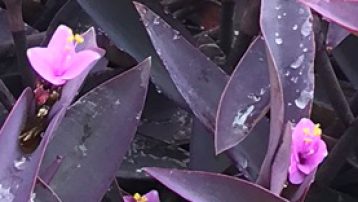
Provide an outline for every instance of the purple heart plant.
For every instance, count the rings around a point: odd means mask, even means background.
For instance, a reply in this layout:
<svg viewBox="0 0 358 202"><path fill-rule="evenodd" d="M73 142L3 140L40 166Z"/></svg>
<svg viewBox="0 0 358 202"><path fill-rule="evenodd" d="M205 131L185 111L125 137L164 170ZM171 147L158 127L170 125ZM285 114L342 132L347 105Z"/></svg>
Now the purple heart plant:
<svg viewBox="0 0 358 202"><path fill-rule="evenodd" d="M0 7L0 67L10 66L0 72L0 188L0 202L120 201L129 202L189 201L198 202L291 202L340 200L357 201L357 183L358 83L357 58L354 54L358 51L358 0L224 0L218 1L198 0L152 1L110 0L101 1L87 0L46 2L37 1L3 0Z"/></svg>

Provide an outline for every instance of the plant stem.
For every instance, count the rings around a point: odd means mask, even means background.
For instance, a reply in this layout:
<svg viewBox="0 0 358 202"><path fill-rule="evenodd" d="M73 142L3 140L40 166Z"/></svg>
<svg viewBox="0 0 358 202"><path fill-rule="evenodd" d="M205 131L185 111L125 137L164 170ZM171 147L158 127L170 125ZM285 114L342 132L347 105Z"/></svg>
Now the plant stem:
<svg viewBox="0 0 358 202"><path fill-rule="evenodd" d="M240 17L239 24L239 34L233 45L227 60L227 68L231 73L235 67L244 54L251 43L254 36L258 35L259 31L259 24L260 4L260 0L250 0L247 4L245 8L241 9L243 12Z"/></svg>
<svg viewBox="0 0 358 202"><path fill-rule="evenodd" d="M221 15L221 20L220 25L221 23L220 30L220 44L219 44L223 52L227 55L230 53L231 46L233 38L233 18L234 12L235 2L231 0L223 0L222 2Z"/></svg>

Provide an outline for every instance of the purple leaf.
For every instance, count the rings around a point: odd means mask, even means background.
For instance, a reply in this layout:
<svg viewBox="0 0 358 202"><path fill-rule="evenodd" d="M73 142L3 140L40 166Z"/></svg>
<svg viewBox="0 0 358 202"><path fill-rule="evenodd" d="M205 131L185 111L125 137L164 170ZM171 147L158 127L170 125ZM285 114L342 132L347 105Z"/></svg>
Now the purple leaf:
<svg viewBox="0 0 358 202"><path fill-rule="evenodd" d="M98 60L92 63L91 64L88 68L77 77L67 82L64 86L62 90L61 97L59 101L55 103L55 104L52 108L50 113L50 117L52 116L61 109L63 108L67 108L71 103L77 94L85 79L90 71L96 64L99 66L105 66L107 62L103 59L97 64ZM76 47L76 51L80 51L86 49L90 49L100 53L102 57L105 53L103 49L98 48L96 41L96 35L95 31L93 27L92 26L89 30L82 35L84 39L84 43L81 44Z"/></svg>
<svg viewBox="0 0 358 202"><path fill-rule="evenodd" d="M104 31L115 44L118 48L123 49L131 55L138 61L141 61L145 58L151 56L152 60L151 81L157 85L163 92L167 96L178 103L182 106L187 107L186 103L174 85L158 56L155 52L143 25L140 21L138 14L135 9L132 0L104 0L100 2L96 0L76 0L81 6L94 20Z"/></svg>
<svg viewBox="0 0 358 202"><path fill-rule="evenodd" d="M224 88L228 78L224 72L184 38L179 32L171 27L157 15L143 5L136 2L135 4L144 24L151 38L153 44L158 54L162 60L177 88L188 104L193 112L197 117L210 131L214 131L215 125L215 120L217 108L221 94Z"/></svg>
<svg viewBox="0 0 358 202"><path fill-rule="evenodd" d="M348 31L340 26L333 22L331 22L330 24L329 22L329 27L328 29L326 43L328 48L332 49L339 45L349 34L349 31Z"/></svg>
<svg viewBox="0 0 358 202"><path fill-rule="evenodd" d="M150 175L159 181L167 187L177 193L184 198L190 201L201 202L221 202L225 201L248 202L258 201L273 202L283 202L287 200L274 195L268 191L254 184L234 177L213 173L194 171L188 171L172 169L152 168L145 168L145 171Z"/></svg>
<svg viewBox="0 0 358 202"><path fill-rule="evenodd" d="M45 156L41 168L46 169L58 155L63 156L63 161L57 173L52 180L49 185L59 196L64 201L99 201L110 185L129 147L135 133L141 114L142 109L146 95L150 69L150 59L147 59L136 67L124 73L109 80L87 93L71 106L67 112L67 114L53 139L50 143Z"/></svg>
<svg viewBox="0 0 358 202"><path fill-rule="evenodd" d="M263 40L257 38L251 45L241 61L237 66L225 88L221 98L217 115L215 137L216 153L221 153L221 152L231 148L242 141L249 135L251 130L256 124L266 113L268 111L270 98L268 69L265 50L265 44Z"/></svg>
<svg viewBox="0 0 358 202"><path fill-rule="evenodd" d="M64 110L61 111L51 120L49 125L43 136L42 140L35 152L30 155L26 156L20 151L18 140L18 136L19 136L28 116L34 115L32 110L34 109L33 93L31 92L30 88L26 88L19 98L0 132L0 186L1 192L0 196L11 201L10 199L17 201L29 201L34 187L42 158L50 137L59 124L64 115Z"/></svg>
<svg viewBox="0 0 358 202"><path fill-rule="evenodd" d="M313 171L307 176L306 176L302 184L299 185L299 186L290 200L291 202L295 202L304 201L305 196L309 189L311 184L313 183L317 169Z"/></svg>
<svg viewBox="0 0 358 202"><path fill-rule="evenodd" d="M358 12L358 6L357 2L350 1L336 0L329 0L331 1L323 0L298 0L300 1L325 17L329 19L350 30L358 32L358 22L356 16Z"/></svg>
<svg viewBox="0 0 358 202"><path fill-rule="evenodd" d="M285 185L287 181L288 171L288 169L290 165L291 152L292 130L292 125L289 121L286 125L286 126L285 130L283 134L283 139L281 144L278 150L272 165L271 181L271 185L270 190L274 193L278 195L280 195L281 192Z"/></svg>
<svg viewBox="0 0 358 202"><path fill-rule="evenodd" d="M260 175L258 181L263 186L268 188L270 183L271 165L280 140L281 140L285 124L289 121L295 123L304 117L309 117L312 105L314 84L313 66L315 51L312 24L312 14L308 8L296 1L276 0L263 0L261 6L261 21L260 21L262 32L268 49L269 70L271 89L271 115L270 138L268 150L262 166Z"/></svg>

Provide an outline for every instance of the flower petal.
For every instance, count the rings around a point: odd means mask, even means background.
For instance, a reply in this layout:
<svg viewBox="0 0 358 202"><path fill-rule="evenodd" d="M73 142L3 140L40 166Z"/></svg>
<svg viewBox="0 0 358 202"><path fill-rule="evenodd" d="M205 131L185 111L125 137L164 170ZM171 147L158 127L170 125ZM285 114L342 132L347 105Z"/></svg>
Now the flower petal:
<svg viewBox="0 0 358 202"><path fill-rule="evenodd" d="M307 166L309 166L312 168L310 169L311 171L315 168L322 162L327 155L328 154L327 147L324 141L323 140L319 140L316 145L317 147L315 153L309 158L306 161ZM303 173L303 170L302 171Z"/></svg>
<svg viewBox="0 0 358 202"><path fill-rule="evenodd" d="M88 68L91 63L97 60L101 57L100 54L94 51L90 50L85 50L78 53L74 53L72 56L72 58L68 65L67 68L66 72L62 75L62 79L66 79L67 80L72 79L76 77L81 74L84 70Z"/></svg>
<svg viewBox="0 0 358 202"><path fill-rule="evenodd" d="M293 184L301 184L304 180L306 176L306 175L301 172L298 170L294 171L296 172L289 172L289 181Z"/></svg>
<svg viewBox="0 0 358 202"><path fill-rule="evenodd" d="M147 199L148 202L160 202L159 195L157 191L155 190L153 190L144 195Z"/></svg>
<svg viewBox="0 0 358 202"><path fill-rule="evenodd" d="M53 72L53 64L54 56L51 51L47 48L41 48L37 47L35 48L31 48L27 50L27 54L30 63L33 68L42 78L55 85L60 85L65 83L65 80L55 76Z"/></svg>
<svg viewBox="0 0 358 202"><path fill-rule="evenodd" d="M137 201L133 198L134 197L129 195L127 196L123 196L123 201L126 202L135 202Z"/></svg>
<svg viewBox="0 0 358 202"><path fill-rule="evenodd" d="M73 34L72 29L64 25L60 25L56 30L53 35L48 45L48 48L53 49L57 49L64 50L66 46L70 44L75 44L73 43L69 43L69 38L74 35Z"/></svg>

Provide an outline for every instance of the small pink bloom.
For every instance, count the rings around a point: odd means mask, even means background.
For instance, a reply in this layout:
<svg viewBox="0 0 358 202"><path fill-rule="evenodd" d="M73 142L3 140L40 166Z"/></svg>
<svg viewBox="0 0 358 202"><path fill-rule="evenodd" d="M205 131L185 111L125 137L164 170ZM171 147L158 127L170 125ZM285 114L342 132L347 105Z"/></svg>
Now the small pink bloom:
<svg viewBox="0 0 358 202"><path fill-rule="evenodd" d="M292 184L301 184L307 175L314 171L327 155L328 154L327 149L325 142L321 138L321 134L322 132L318 124L315 125L311 120L306 118L302 118L297 124L295 128L293 129L291 151L291 161L289 169L289 179Z"/></svg>
<svg viewBox="0 0 358 202"><path fill-rule="evenodd" d="M79 35L74 35L72 31L68 26L60 25L56 30L49 43L46 48L42 47L37 47L31 48L27 50L27 55L31 64L33 68L42 78L55 85L63 85L66 81L74 78L81 74L91 63L99 59L101 56L100 54L92 50L85 50L78 52L75 51L76 44L83 42L83 38Z"/></svg>
<svg viewBox="0 0 358 202"><path fill-rule="evenodd" d="M155 190L153 190L142 196L140 194L136 193L132 196L124 196L123 198L124 202L160 202L159 195L157 191Z"/></svg>

